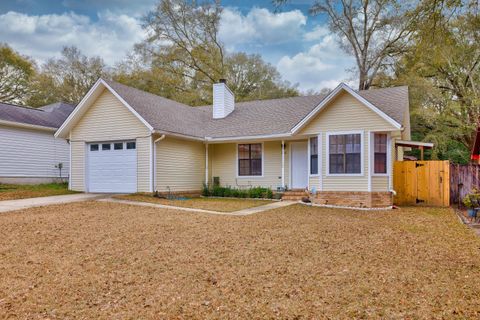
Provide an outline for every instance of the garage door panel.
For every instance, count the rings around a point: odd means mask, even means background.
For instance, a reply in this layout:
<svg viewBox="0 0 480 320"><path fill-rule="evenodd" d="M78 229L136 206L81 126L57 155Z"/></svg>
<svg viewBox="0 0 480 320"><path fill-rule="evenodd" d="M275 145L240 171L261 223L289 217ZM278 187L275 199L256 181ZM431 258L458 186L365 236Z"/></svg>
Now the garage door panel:
<svg viewBox="0 0 480 320"><path fill-rule="evenodd" d="M101 146L97 149L94 145L92 149L90 143L88 150L88 167L87 171L88 191L93 192L126 193L132 193L137 191L137 154L136 149L126 149L126 143L122 141L123 145L123 149L115 150L112 143L110 150L105 150L101 147L103 143L93 143Z"/></svg>

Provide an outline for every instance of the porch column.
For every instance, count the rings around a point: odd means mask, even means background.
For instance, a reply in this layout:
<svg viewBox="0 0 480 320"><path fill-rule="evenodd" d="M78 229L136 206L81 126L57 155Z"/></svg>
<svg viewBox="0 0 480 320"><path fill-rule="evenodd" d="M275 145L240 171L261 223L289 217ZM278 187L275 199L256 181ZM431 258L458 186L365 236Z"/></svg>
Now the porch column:
<svg viewBox="0 0 480 320"><path fill-rule="evenodd" d="M281 177L282 187L283 189L285 186L285 143L283 139L281 142L282 164L282 173Z"/></svg>
<svg viewBox="0 0 480 320"><path fill-rule="evenodd" d="M209 146L207 142L205 145L205 183L208 188L209 182L209 156L208 158L209 150Z"/></svg>

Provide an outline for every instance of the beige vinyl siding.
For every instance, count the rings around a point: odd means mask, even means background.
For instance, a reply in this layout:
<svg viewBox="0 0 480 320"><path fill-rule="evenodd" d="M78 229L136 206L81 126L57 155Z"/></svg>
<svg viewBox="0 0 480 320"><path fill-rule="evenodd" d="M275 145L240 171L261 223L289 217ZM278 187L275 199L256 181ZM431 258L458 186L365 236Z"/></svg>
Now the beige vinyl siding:
<svg viewBox="0 0 480 320"><path fill-rule="evenodd" d="M372 176L372 191L389 191L389 187L388 183L389 177L387 176Z"/></svg>
<svg viewBox="0 0 480 320"><path fill-rule="evenodd" d="M205 179L205 145L201 142L176 139L168 137L156 143L156 190L163 192L168 191L168 187L173 191L194 191L201 190Z"/></svg>
<svg viewBox="0 0 480 320"><path fill-rule="evenodd" d="M85 191L85 143L93 142L133 140L137 140L137 177L138 181L137 188L139 192L150 192L150 186L151 167L150 145L151 141L149 129L125 106L109 91L105 89L96 100L89 108L80 120L71 131L72 149L72 180L71 189L79 191Z"/></svg>
<svg viewBox="0 0 480 320"><path fill-rule="evenodd" d="M86 160L85 156L86 146L83 141L71 141L71 168L70 187L72 190L81 191L85 191L85 177L84 173L85 169L85 160Z"/></svg>
<svg viewBox="0 0 480 320"><path fill-rule="evenodd" d="M373 111L364 105L348 93L342 93L336 98L299 132L300 135L312 135L322 133L322 190L327 191L368 191L368 172L369 156L368 152L369 136L369 131L387 131L398 130L389 123ZM363 176L343 176L327 175L328 170L327 163L327 145L328 141L327 132L334 133L344 131L359 131L363 133L362 147L363 153ZM318 189L320 179L310 178L311 187L315 185Z"/></svg>
<svg viewBox="0 0 480 320"><path fill-rule="evenodd" d="M281 162L281 141L269 141L263 143L263 177L237 177L237 144L233 143L225 144L214 144L209 146L212 150L212 158L211 177L220 177L220 184L223 186L229 186L241 188L245 188L257 186L268 187L276 190L281 184L282 169ZM285 154L285 184L289 185L289 160L288 151L290 147L287 142Z"/></svg>

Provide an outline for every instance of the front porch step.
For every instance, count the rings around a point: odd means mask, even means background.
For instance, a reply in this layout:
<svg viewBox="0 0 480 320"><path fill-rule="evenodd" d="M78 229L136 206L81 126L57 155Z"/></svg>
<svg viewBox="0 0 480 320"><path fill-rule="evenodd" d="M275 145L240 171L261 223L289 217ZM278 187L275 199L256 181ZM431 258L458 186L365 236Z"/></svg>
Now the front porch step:
<svg viewBox="0 0 480 320"><path fill-rule="evenodd" d="M302 198L310 196L306 190L300 190L296 189L298 190L291 190L284 192L283 197L282 195L282 200L297 201L302 200Z"/></svg>

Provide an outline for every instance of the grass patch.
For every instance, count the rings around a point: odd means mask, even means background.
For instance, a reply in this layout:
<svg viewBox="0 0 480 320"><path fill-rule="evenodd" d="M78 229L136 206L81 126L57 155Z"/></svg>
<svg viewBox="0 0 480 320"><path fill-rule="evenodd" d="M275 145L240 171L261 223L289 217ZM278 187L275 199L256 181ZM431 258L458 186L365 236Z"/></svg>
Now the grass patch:
<svg viewBox="0 0 480 320"><path fill-rule="evenodd" d="M480 238L459 222L454 213L447 209L407 208L391 211L352 211L295 205L249 216L223 216L101 202L83 202L24 210L0 215L0 313L4 318L37 319L240 319L478 319L480 314L479 298L480 286ZM419 227L426 228L426 232L411 232Z"/></svg>
<svg viewBox="0 0 480 320"><path fill-rule="evenodd" d="M114 198L125 200L146 202L167 205L180 207L202 209L223 212L231 212L263 205L271 203L271 201L267 200L236 199L201 198L192 198L184 200L173 200L157 198L150 195L138 194L132 194L130 195L124 195L114 196Z"/></svg>
<svg viewBox="0 0 480 320"><path fill-rule="evenodd" d="M27 185L0 184L0 200L12 200L29 198L49 196L68 194L76 193L73 191L68 190L68 183L48 183L50 184Z"/></svg>

